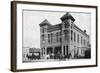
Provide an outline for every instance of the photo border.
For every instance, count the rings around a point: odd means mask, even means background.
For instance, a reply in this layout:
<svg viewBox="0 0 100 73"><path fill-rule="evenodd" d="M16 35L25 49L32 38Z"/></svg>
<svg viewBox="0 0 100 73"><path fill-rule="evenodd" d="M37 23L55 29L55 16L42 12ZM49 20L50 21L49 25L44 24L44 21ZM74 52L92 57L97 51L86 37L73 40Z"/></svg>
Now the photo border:
<svg viewBox="0 0 100 73"><path fill-rule="evenodd" d="M11 1L11 71L15 72L28 71L33 71L46 70L61 69L77 68L92 67L97 67L98 65L98 48L97 50L98 42L98 28L97 30L98 24L98 16L97 18L98 14L98 7L96 6L82 5L67 4L53 3L48 3L38 2L34 2L20 1ZM37 68L33 69L17 69L17 14L16 16L17 12L16 14L17 10L17 4L30 4L39 5L43 5L47 6L45 5L54 6L66 6L71 7L69 6L73 7L77 7L88 8L95 8L96 10L96 64L94 65L90 65L76 66L61 67L44 68L39 68L35 69Z"/></svg>

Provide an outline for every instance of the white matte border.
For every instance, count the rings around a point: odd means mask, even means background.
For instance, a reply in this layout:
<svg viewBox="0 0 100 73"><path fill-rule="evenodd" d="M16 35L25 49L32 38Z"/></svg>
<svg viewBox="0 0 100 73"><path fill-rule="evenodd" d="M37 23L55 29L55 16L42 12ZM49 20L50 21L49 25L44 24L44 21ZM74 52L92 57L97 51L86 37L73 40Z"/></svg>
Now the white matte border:
<svg viewBox="0 0 100 73"><path fill-rule="evenodd" d="M96 40L96 35L95 37L96 33L96 19L95 21L96 17L96 12L95 8L88 8L74 7L60 6L62 7L58 6L51 6L47 5L49 6L43 5L39 5L23 4L17 4L17 69L28 69L43 68L58 67L63 67L74 66L78 66L91 65L95 65L96 63L96 44L95 46ZM71 60L64 62L66 61L52 62L38 62L26 63L22 63L22 10L24 9L38 10L42 10L40 9L44 10L59 11L74 12L87 12L91 13L91 30L92 28L91 33L91 39L92 37L91 42L91 59L84 59L80 60L82 59L78 60L80 59L75 60Z"/></svg>

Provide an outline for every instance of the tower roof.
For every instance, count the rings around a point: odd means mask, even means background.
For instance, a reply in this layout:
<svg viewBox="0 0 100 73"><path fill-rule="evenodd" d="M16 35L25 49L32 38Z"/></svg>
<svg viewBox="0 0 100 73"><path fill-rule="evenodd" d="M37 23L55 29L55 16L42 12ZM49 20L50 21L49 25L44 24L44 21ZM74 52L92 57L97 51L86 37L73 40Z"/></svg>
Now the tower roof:
<svg viewBox="0 0 100 73"><path fill-rule="evenodd" d="M43 26L47 25L50 26L51 25L49 21L46 19L39 24L41 28L41 26Z"/></svg>
<svg viewBox="0 0 100 73"><path fill-rule="evenodd" d="M75 20L72 15L68 12L62 16L61 19L62 21L66 19L71 19L72 21L76 21Z"/></svg>

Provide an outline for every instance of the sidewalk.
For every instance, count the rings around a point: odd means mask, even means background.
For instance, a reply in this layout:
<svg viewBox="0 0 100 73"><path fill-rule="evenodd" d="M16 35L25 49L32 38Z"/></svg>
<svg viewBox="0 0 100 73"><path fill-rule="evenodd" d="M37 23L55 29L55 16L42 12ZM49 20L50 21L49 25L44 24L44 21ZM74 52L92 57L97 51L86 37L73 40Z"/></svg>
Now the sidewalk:
<svg viewBox="0 0 100 73"><path fill-rule="evenodd" d="M34 60L27 60L23 62L50 62L63 61L68 61L68 59L61 59L63 60L59 59L38 59Z"/></svg>

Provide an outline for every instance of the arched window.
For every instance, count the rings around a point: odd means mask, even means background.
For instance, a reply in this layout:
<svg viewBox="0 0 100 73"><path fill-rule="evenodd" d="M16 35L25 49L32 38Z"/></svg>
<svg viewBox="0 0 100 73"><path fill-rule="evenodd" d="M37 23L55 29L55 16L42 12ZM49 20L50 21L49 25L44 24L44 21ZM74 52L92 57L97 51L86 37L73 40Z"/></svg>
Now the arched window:
<svg viewBox="0 0 100 73"><path fill-rule="evenodd" d="M77 43L79 43L79 34L77 34Z"/></svg>
<svg viewBox="0 0 100 73"><path fill-rule="evenodd" d="M73 40L73 31L71 29L71 40Z"/></svg>
<svg viewBox="0 0 100 73"><path fill-rule="evenodd" d="M76 32L74 32L74 43L76 40Z"/></svg>

